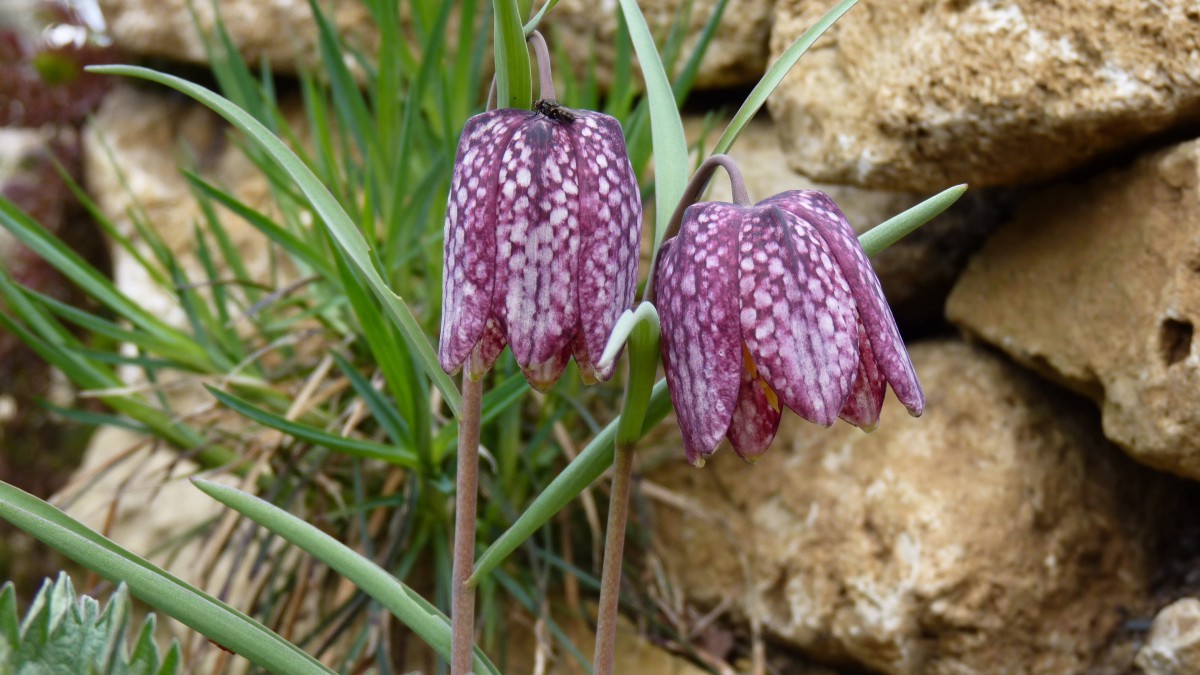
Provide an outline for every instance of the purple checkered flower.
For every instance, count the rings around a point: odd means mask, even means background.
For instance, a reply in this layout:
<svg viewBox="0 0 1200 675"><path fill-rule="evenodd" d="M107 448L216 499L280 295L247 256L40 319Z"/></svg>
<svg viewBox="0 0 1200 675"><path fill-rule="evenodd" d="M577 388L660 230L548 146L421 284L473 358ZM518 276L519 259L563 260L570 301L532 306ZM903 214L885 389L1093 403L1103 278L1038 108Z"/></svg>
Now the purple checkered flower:
<svg viewBox="0 0 1200 675"><path fill-rule="evenodd" d="M596 367L616 319L632 303L636 282L641 220L640 193L628 158L620 124L612 117L589 111L569 110L547 103L535 111L504 109L479 114L468 121L461 136L446 216L443 306L439 358L443 369L452 374L465 365L468 376L478 379L490 368L507 343L532 386L544 391L558 379L573 353L584 379L589 383L610 378L615 366Z"/></svg>
<svg viewBox="0 0 1200 675"><path fill-rule="evenodd" d="M751 462L766 451L778 428L782 405L814 423L829 426L839 417L868 431L877 424L887 384L915 417L924 411L924 396L878 280L850 225L832 199L818 191L788 191L750 206L715 202L697 203L686 210L678 236L663 244L655 285L662 330L661 349L670 393L682 432L688 461L699 466L726 436L738 454Z"/></svg>

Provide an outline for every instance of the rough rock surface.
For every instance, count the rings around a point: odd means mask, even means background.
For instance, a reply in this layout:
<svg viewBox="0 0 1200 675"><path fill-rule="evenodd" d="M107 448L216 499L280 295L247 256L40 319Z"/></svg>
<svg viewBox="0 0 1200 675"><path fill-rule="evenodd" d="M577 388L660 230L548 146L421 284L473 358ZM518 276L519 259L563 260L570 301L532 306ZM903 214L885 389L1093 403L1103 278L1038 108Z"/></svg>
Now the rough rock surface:
<svg viewBox="0 0 1200 675"><path fill-rule="evenodd" d="M897 320L906 338L945 328L942 307L952 286L973 252L981 246L987 236L1009 213L1010 196L999 190L971 190L949 211L871 259ZM929 194L897 193L815 182L799 173L788 169L786 157L780 145L778 126L760 117L746 127L729 153L737 161L753 201L788 190L815 189L828 193L839 205L856 231L862 233L922 201ZM729 183L722 171L718 171L706 199L731 201ZM693 118L686 120L692 138L699 134L700 121ZM723 127L719 124L709 141L713 144Z"/></svg>
<svg viewBox="0 0 1200 675"><path fill-rule="evenodd" d="M729 3L697 73L696 87L700 89L754 85L766 69L771 13L776 0L739 0ZM564 50L572 63L581 67L594 57L597 65L596 78L605 89L612 84L619 8L616 0L562 0L547 17L553 33L552 48ZM651 29L657 35L666 35L685 2L681 0L644 0L639 3ZM717 0L693 0L687 34L681 53L680 66L691 53L705 24L712 15ZM634 56L633 67L640 82L640 73Z"/></svg>
<svg viewBox="0 0 1200 675"><path fill-rule="evenodd" d="M190 3L186 0L98 0L116 46L127 52L201 63L208 61L200 31L211 33L215 24L213 4L210 0ZM254 65L265 57L277 71L292 71L319 63L315 27L308 0L219 0L217 4L220 17L234 44L245 59ZM364 3L354 0L321 0L326 16L338 31L352 42L365 46L371 44L375 34L370 14ZM194 5L198 26L189 12L188 5Z"/></svg>
<svg viewBox="0 0 1200 675"><path fill-rule="evenodd" d="M1130 0L1044 2L1040 0L862 0L803 58L771 100L771 112L781 123L792 165L820 180L899 190L929 190L964 181L976 186L1026 183L1060 174L1102 154L1131 145L1157 132L1200 120L1200 6L1193 0L1167 0L1152 3ZM771 43L775 55L817 21L832 3L810 0L778 0Z"/></svg>
<svg viewBox="0 0 1200 675"><path fill-rule="evenodd" d="M947 301L948 318L1027 364L1100 402L1105 434L1141 462L1188 477L1200 479L1200 356L1193 339L1200 308L1200 141L1191 141L1140 158L1130 166L1105 172L1081 183L1056 186L1028 199L1013 221L1003 226L970 263Z"/></svg>
<svg viewBox="0 0 1200 675"><path fill-rule="evenodd" d="M911 352L929 400L924 418L911 419L890 396L879 429L870 435L842 423L826 431L788 417L774 446L757 465L746 465L730 452L719 452L704 470L692 469L677 458L647 477L683 498L657 511L656 546L685 595L711 606L730 600L737 611L759 619L768 635L829 661L856 663L886 673L1084 672L1123 618L1122 611L1145 592L1149 568L1143 546L1146 498L1162 476L1135 464L1102 438L1090 403L1052 390L1027 372L982 349L951 341L917 345Z"/></svg>
<svg viewBox="0 0 1200 675"><path fill-rule="evenodd" d="M1145 646L1139 651L1135 663L1149 675L1189 675L1200 672L1200 598L1184 598L1164 608L1155 618Z"/></svg>

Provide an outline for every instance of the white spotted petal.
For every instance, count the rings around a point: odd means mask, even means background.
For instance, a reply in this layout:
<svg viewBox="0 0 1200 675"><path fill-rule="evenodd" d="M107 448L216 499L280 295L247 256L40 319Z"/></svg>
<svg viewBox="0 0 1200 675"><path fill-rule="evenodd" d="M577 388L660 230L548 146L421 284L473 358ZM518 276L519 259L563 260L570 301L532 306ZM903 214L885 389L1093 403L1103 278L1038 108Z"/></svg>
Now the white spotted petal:
<svg viewBox="0 0 1200 675"><path fill-rule="evenodd" d="M727 437L738 454L751 462L765 452L776 432L783 406L818 424L831 425L838 417L868 430L876 425L888 384L913 414L920 414L925 401L909 358L871 266L842 213L826 195L816 192L788 192L749 206L710 202L693 205L685 211L678 236L664 243L654 284L662 327L661 345L668 386L679 422L688 460L698 465Z"/></svg>
<svg viewBox="0 0 1200 675"><path fill-rule="evenodd" d="M585 380L608 380L615 369L615 358L602 367L595 364L603 353L610 333L623 311L631 305L636 291L641 215L641 201L635 173L629 161L620 125L614 118L604 115L583 113L573 126L582 126L580 134L575 137L581 207L579 224L580 244L577 284L582 339L574 355Z"/></svg>
<svg viewBox="0 0 1200 675"><path fill-rule="evenodd" d="M826 193L811 191L787 191L759 203L775 205L793 214L822 233L833 258L844 273L854 298L863 329L869 341L874 359L880 373L912 415L918 416L924 411L925 399L910 358L878 279L852 228L834 201Z"/></svg>
<svg viewBox="0 0 1200 675"><path fill-rule="evenodd" d="M660 345L669 391L682 432L687 458L693 464L702 465L705 457L713 452L730 427L742 379L742 343L738 319L737 235L742 209L734 205L711 202L691 206L687 210L678 236L665 243L660 251L661 265L656 273L655 286L662 336Z"/></svg>
<svg viewBox="0 0 1200 675"><path fill-rule="evenodd" d="M500 110L470 118L461 135L448 201L444 235L445 249L441 332L439 359L444 371L456 372L482 337L491 306L496 251L497 183L500 166L499 160L510 138L527 115L518 110Z"/></svg>
<svg viewBox="0 0 1200 675"><path fill-rule="evenodd" d="M532 385L542 390L554 384L574 352L585 380L608 379L614 367L596 368L593 363L618 317L632 303L636 280L637 252L641 223L640 194L626 152L620 125L610 116L578 110L571 122L521 110L496 110L471 118L462 135L447 208L444 307L439 355L443 369L453 373L466 362L469 376L481 377L507 344Z"/></svg>
<svg viewBox="0 0 1200 675"><path fill-rule="evenodd" d="M809 421L827 426L835 421L854 383L858 362L857 319L849 288L820 235L813 228L786 211L768 206L755 206L742 219L739 254L739 287L742 337L765 382L778 394L781 403Z"/></svg>

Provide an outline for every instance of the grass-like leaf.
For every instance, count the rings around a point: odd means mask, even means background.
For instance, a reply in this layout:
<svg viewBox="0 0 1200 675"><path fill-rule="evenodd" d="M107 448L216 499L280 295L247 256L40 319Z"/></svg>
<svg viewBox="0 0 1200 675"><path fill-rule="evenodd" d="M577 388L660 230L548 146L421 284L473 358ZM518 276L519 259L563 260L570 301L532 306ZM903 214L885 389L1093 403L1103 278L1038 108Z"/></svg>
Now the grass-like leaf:
<svg viewBox="0 0 1200 675"><path fill-rule="evenodd" d="M351 581L359 589L388 609L418 636L447 659L450 653L450 626L445 617L387 571L309 523L263 500L230 487L194 478L193 483L205 493L305 551ZM477 648L474 668L479 673L495 673L499 672Z"/></svg>
<svg viewBox="0 0 1200 675"><path fill-rule="evenodd" d="M493 8L495 17L494 32L494 41L498 107L506 108L529 109L532 103L532 79L530 69L530 63L524 27L521 21L519 8L517 0L493 0Z"/></svg>
<svg viewBox="0 0 1200 675"><path fill-rule="evenodd" d="M299 439L345 454L370 459L378 459L410 468L418 468L419 462L415 453L408 449L397 446L391 446L369 441L347 438L307 426L263 410L240 398L211 387L207 387L209 392L223 404L244 416L266 426L276 429Z"/></svg>
<svg viewBox="0 0 1200 675"><path fill-rule="evenodd" d="M453 381L441 368L434 350L408 305L388 287L376 267L366 241L359 230L327 188L298 157L263 124L230 101L208 89L174 76L145 68L133 66L104 66L93 68L98 73L136 77L165 85L198 101L226 119L267 152L291 178L306 197L321 221L364 277L390 317L396 324L412 351L417 354L424 372L442 393L448 406L457 414L461 405L461 397Z"/></svg>
<svg viewBox="0 0 1200 675"><path fill-rule="evenodd" d="M245 614L173 576L142 558L126 550L47 503L6 483L0 481L0 517L71 559L111 581L126 583L132 594L161 612L173 617L228 649L269 671L302 674L315 673L331 675L333 671Z"/></svg>
<svg viewBox="0 0 1200 675"><path fill-rule="evenodd" d="M657 250L676 205L682 196L688 179L689 168L686 138L670 80L664 68L652 35L636 0L619 0L622 11L641 67L649 105L654 164L656 218L654 246Z"/></svg>

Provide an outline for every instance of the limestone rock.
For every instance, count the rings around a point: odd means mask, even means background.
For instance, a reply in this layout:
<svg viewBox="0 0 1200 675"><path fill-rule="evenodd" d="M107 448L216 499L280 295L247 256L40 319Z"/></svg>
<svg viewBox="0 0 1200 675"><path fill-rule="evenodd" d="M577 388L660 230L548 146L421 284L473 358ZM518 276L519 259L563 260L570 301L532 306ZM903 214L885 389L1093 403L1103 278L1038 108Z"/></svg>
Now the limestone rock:
<svg viewBox="0 0 1200 675"><path fill-rule="evenodd" d="M776 0L739 0L728 4L721 21L697 72L696 87L702 89L754 85L766 69L771 12ZM612 85L619 9L616 0L562 0L547 16L547 24L553 33L552 47L564 50L570 62L581 66L580 75L586 75L581 67L594 57L597 66L596 78L604 89ZM680 0L644 0L639 3L651 29L657 35L665 35L675 21L684 2ZM716 4L716 0L696 0L691 3L691 11L687 25L687 35L681 52L680 67L691 53ZM640 82L640 71L634 56L633 69Z"/></svg>
<svg viewBox="0 0 1200 675"><path fill-rule="evenodd" d="M1054 186L1028 199L1013 221L1003 226L967 267L947 302L948 318L1023 362L1100 402L1105 434L1141 462L1194 479L1200 477L1200 356L1193 342L1194 327L1200 317L1200 141L1191 141L1141 158L1128 167L1115 169L1080 183Z"/></svg>
<svg viewBox="0 0 1200 675"><path fill-rule="evenodd" d="M1184 598L1164 608L1155 618L1145 646L1139 652L1136 658L1136 664L1149 675L1187 675L1200 672L1200 598Z"/></svg>
<svg viewBox="0 0 1200 675"><path fill-rule="evenodd" d="M192 3L187 0L98 0L113 40L124 51L197 63L207 63L207 58L201 33L211 33L215 24L213 2L205 1ZM273 0L266 2L251 0L218 0L217 9L234 45L249 63L256 64L263 58L268 59L276 70L293 72L301 67L319 64L316 31L308 0ZM340 34L364 48L377 39L366 4L353 0L323 0L321 4L326 16ZM195 21L189 10L189 5L194 5Z"/></svg>
<svg viewBox="0 0 1200 675"><path fill-rule="evenodd" d="M930 190L965 181L977 186L1030 183L1063 173L1105 153L1131 146L1157 132L1200 121L1200 6L1192 0L1137 1L943 0L862 0L800 62L771 99L771 112L781 124L792 165L820 180L899 190ZM771 43L775 55L818 20L831 3L812 0L778 0Z"/></svg>
<svg viewBox="0 0 1200 675"><path fill-rule="evenodd" d="M773 447L755 466L742 462L730 451L719 452L702 471L693 469L678 458L647 477L678 497L657 512L656 547L683 593L710 607L728 600L742 614L760 620L768 635L833 663L854 663L889 674L1022 672L1037 673L1084 672L1148 584L1148 566L1139 529L1149 519L1141 502L1163 476L1138 466L1103 439L1090 404L1055 391L1029 373L984 350L954 341L916 345L911 354L929 399L925 416L912 420L890 395L878 430L868 435L841 423L826 431L788 416Z"/></svg>
<svg viewBox="0 0 1200 675"><path fill-rule="evenodd" d="M1008 212L1010 197L1000 190L971 190L952 208L901 241L872 258L872 262L898 322L906 337L925 334L944 327L942 308L952 286L973 253ZM753 201L788 190L818 189L828 193L839 205L856 231L860 234L915 205L930 195L891 192L815 182L799 173L788 169L786 156L781 148L778 125L760 117L746 127L729 153L737 161ZM706 199L731 201L730 185L723 172L718 171ZM687 119L691 137L699 135L697 119ZM710 141L714 143L724 125L719 125Z"/></svg>

